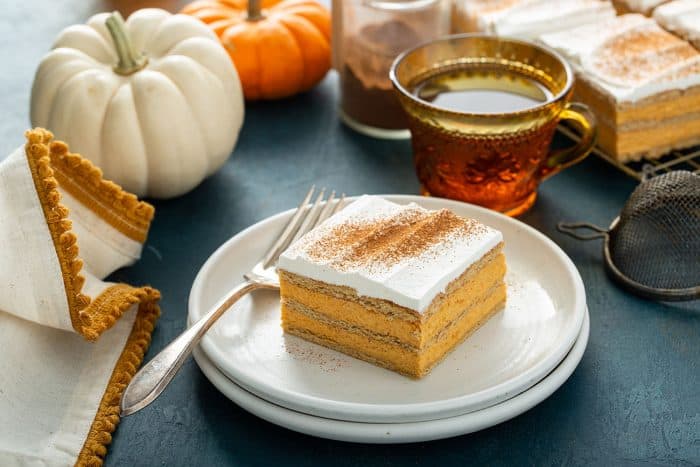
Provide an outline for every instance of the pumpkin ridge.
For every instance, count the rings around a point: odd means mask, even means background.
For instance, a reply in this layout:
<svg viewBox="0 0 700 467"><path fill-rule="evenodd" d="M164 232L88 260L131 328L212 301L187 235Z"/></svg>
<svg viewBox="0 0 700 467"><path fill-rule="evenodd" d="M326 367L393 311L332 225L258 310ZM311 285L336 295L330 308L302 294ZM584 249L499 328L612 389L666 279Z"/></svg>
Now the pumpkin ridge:
<svg viewBox="0 0 700 467"><path fill-rule="evenodd" d="M190 62L202 71L207 75L211 77L221 85L221 81L218 75L217 75L212 71L190 56L184 54L176 53L172 53L158 61L161 63L171 57L178 57L186 60ZM157 69L153 69L150 71L154 71L164 75L170 79L168 75L164 71ZM223 85L221 89L223 90Z"/></svg>
<svg viewBox="0 0 700 467"><path fill-rule="evenodd" d="M61 33L52 47L53 50L60 48L65 48L80 51L89 56L100 63L106 62L89 53L86 48L79 47L86 47L87 42L85 37L80 37L78 41L75 36L87 36L91 40L98 40L104 50L95 52L104 54L111 60L116 59L116 54L110 49L110 43L106 41L102 35L92 27L85 24L69 26Z"/></svg>
<svg viewBox="0 0 700 467"><path fill-rule="evenodd" d="M141 51L146 57L151 58L158 58L161 56L155 56L151 50L152 43L157 39L157 35L160 33L162 28L168 17L162 17L157 27L147 29L148 34L143 37L143 50ZM134 34L132 23L129 22L131 16L126 20L127 32L129 35Z"/></svg>
<svg viewBox="0 0 700 467"><path fill-rule="evenodd" d="M161 33L163 26L164 20L153 33L149 36L148 40L144 40L144 50L143 52L147 57L155 59L159 59L164 56L166 56L171 48L175 46L176 42L166 50L156 55L153 51L150 50L152 42L158 42L158 37Z"/></svg>
<svg viewBox="0 0 700 467"><path fill-rule="evenodd" d="M73 66L73 62L80 62L81 58L75 57L68 61L64 62L59 62L55 65L51 66L48 71L40 70L45 72L40 78L43 80L48 79L53 79L54 76L59 76L62 74L57 71ZM48 128L51 115L51 110L53 107L51 104L49 111L41 122L33 113L35 106L31 104L30 115L30 119L33 124L39 125ZM52 104L65 82L72 78L74 75L70 74L66 74L61 83L56 86L53 91L53 95L49 96L42 96L46 99ZM97 62L92 58L80 52L95 63L87 63L92 66L101 65L101 62ZM48 58L53 57L53 52L59 49L55 49L42 61L42 65ZM32 88L38 87L37 80L33 84ZM34 98L35 94L34 90L32 90L32 98ZM89 69L88 67L81 72ZM72 49L64 49L67 50L74 50Z"/></svg>
<svg viewBox="0 0 700 467"><path fill-rule="evenodd" d="M69 114L63 113L67 110L56 102L63 95L69 95L72 93L76 96L76 91L70 91L73 86L79 89L77 90L83 91L82 82L86 80L92 75L98 74L102 77L110 77L109 71L101 69L88 68L72 75L57 88L54 99L51 103L51 110L47 126L51 130L57 130L62 127L57 121L65 118L65 115L76 116L74 108ZM99 101L99 106L95 105L92 110L99 109L102 107L100 112L104 118L104 113L109 104L110 100L114 95L115 91L119 89L121 81L116 79L109 84L114 87L109 90L109 98ZM101 163L101 155L97 155L95 163L98 167ZM85 148L79 148L84 152ZM102 124L99 125L101 130ZM91 153L93 151L86 151Z"/></svg>
<svg viewBox="0 0 700 467"><path fill-rule="evenodd" d="M102 113L101 123L99 132L100 138L100 162L93 161L98 167L102 167L103 163L101 159L101 155L105 154L103 146L105 140L103 136L104 135L106 120L107 113L112 101L116 95L120 90L127 83L121 82L112 90L110 97L106 100L106 104Z"/></svg>
<svg viewBox="0 0 700 467"><path fill-rule="evenodd" d="M94 30L104 41L107 50L113 53L112 47L113 43L111 36L108 29L106 28L103 29L99 27L92 21L86 24L86 25ZM104 25L106 18L111 14L104 11L104 13L99 13L95 16L100 18L101 25ZM115 53L112 59L115 60L117 57Z"/></svg>
<svg viewBox="0 0 700 467"><path fill-rule="evenodd" d="M166 80L174 87L176 92L185 104L193 117L194 117L190 103L180 87L166 74L161 71L152 68L148 71L161 76ZM185 169L183 158L180 157L170 158L170 166L177 166L176 177L173 182L177 185L183 185L183 177L187 172ZM158 170L151 170L151 165L156 163L149 158L147 160L148 173L158 173ZM152 146L146 143L144 138L145 147L147 153L152 152ZM204 174L206 177L206 170ZM193 185L190 189L195 187ZM209 153L207 156L211 156ZM195 120L194 118L190 120Z"/></svg>
<svg viewBox="0 0 700 467"><path fill-rule="evenodd" d="M285 10L287 13L298 17L302 17L309 21L322 35L330 45L332 32L330 26L328 23L329 19L325 13L317 8L313 8L311 4L306 4L300 3L298 4L288 6ZM321 18L322 15L324 19Z"/></svg>
<svg viewBox="0 0 700 467"><path fill-rule="evenodd" d="M255 69L259 71L256 75L256 80L253 86L255 90L253 94L259 97L263 96L263 91L262 80L264 67L262 57L263 53L262 50L263 46L261 43L257 43L255 47L255 60L256 62ZM260 26L256 24L256 28L260 30Z"/></svg>
<svg viewBox="0 0 700 467"><path fill-rule="evenodd" d="M263 66L261 58L263 52L260 50L261 46L254 42L246 55L245 59L250 59L255 63L251 65L247 60L236 67L241 78L242 84L245 82L243 90L246 99L257 99L261 97L262 93L261 77ZM228 54L234 64L236 63L235 57L241 58L240 55L247 52L243 49L238 47L238 42L249 40L253 37L259 36L259 32L262 22L256 22L249 26L245 21L227 27L222 36L228 39L224 43Z"/></svg>
<svg viewBox="0 0 700 467"><path fill-rule="evenodd" d="M311 61L309 52L311 48L305 38L304 34L310 34L317 33L316 41L320 38L326 40L323 36L315 27L311 22L302 17L293 15L289 16L279 16L277 19L294 37L300 52L303 58L301 61L302 65L302 89L310 89L315 83L317 77L313 76L313 70L308 68L307 63ZM297 21L302 24L307 30L303 34L295 28L298 25L286 23L288 22Z"/></svg>
<svg viewBox="0 0 700 467"><path fill-rule="evenodd" d="M219 43L216 40L216 34L214 38L196 35L193 35L182 38L176 42L175 42L166 50L160 55L155 58L155 60L159 60L172 54L172 50L184 42L188 40L195 39L202 39Z"/></svg>
<svg viewBox="0 0 700 467"><path fill-rule="evenodd" d="M64 53L68 53L72 56L70 61L84 61L89 63L90 65L97 66L97 65L102 66L106 65L104 62L100 61L79 49L73 49L66 47L57 47L59 48L52 49L49 53L49 55L59 52ZM62 63L63 64L69 63L67 61Z"/></svg>
<svg viewBox="0 0 700 467"><path fill-rule="evenodd" d="M278 33L283 30L286 35L286 39L293 45L294 55L294 61L290 56L290 62L295 61L300 68L299 76L293 78L297 81L292 88L295 89L299 89L303 90L304 85L307 65L304 59L305 57L301 44L297 40L295 34L281 21L278 15L273 15L267 18L269 25L275 24ZM295 93L288 90L283 93L268 93L268 98L279 98L288 96ZM288 86L291 77L286 74L287 70L285 70L285 75L281 76L284 84Z"/></svg>
<svg viewBox="0 0 700 467"><path fill-rule="evenodd" d="M309 73L307 60L305 60L306 55L305 52L305 48L302 43L296 31L289 27L285 22L286 16L279 16L277 20L291 35L293 37L301 58L300 62L302 67L301 76L301 88L303 91L307 87L306 83L307 79Z"/></svg>
<svg viewBox="0 0 700 467"><path fill-rule="evenodd" d="M145 154L153 153L153 150L149 146L147 139L146 131L144 129L144 119L141 114L142 110L142 106L136 97L136 93L134 90L133 83L131 83L131 92L134 103L134 109L138 123L140 134L142 138L141 140ZM151 176L158 171L152 170L152 165L156 162L149 160L152 158L147 158L145 166L145 174L144 174L147 186L152 186L151 180ZM161 74L156 71L149 68L146 72Z"/></svg>
<svg viewBox="0 0 700 467"><path fill-rule="evenodd" d="M220 20L209 23L209 27L215 32L220 39L226 31L230 28L240 25L245 20L242 18L228 18L226 19ZM224 45L225 49L226 47L225 43Z"/></svg>
<svg viewBox="0 0 700 467"><path fill-rule="evenodd" d="M146 140L143 127L143 122L132 84L130 81L128 84L134 112L136 120L136 126L138 129L138 135L140 146L144 149L144 153L147 154ZM146 160L140 181L146 186L150 185L150 179L151 173L148 161Z"/></svg>
<svg viewBox="0 0 700 467"><path fill-rule="evenodd" d="M129 88L129 91L133 105L135 106L130 80L126 80L117 87L114 93L110 98L104 112L100 133L100 155L108 154L108 148L106 147L108 140L105 136L106 132L106 126L108 122L108 113L109 113L116 96L123 88ZM112 170L112 165L108 159L99 164L95 163L109 176L110 179L114 178L109 174ZM142 132L137 118L137 123L136 127L138 127L139 137L142 143Z"/></svg>
<svg viewBox="0 0 700 467"><path fill-rule="evenodd" d="M188 97L188 93L184 92L180 85L163 70L152 70L161 74L173 84L177 89L186 103L187 107L192 115L198 130L198 133L206 154L212 154L212 148L209 147L209 142L205 136L205 132L202 127L202 124L198 118L196 118L197 113L194 110L191 99ZM161 62L170 57L179 57L190 62L202 72L212 78L217 84L222 92L226 92L218 76L195 60L189 56L177 54L170 54L161 61ZM211 157L205 157L206 167L205 175L207 176L211 175L210 171L212 167L211 162Z"/></svg>

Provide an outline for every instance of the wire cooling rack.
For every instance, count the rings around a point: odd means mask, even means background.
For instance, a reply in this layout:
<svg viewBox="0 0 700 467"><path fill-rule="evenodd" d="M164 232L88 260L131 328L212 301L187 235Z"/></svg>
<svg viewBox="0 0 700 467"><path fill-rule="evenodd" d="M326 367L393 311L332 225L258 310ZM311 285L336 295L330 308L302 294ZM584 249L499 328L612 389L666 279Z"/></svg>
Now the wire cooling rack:
<svg viewBox="0 0 700 467"><path fill-rule="evenodd" d="M627 175L639 181L649 176L673 170L687 170L700 175L700 145L683 150L674 150L659 159L650 159L644 158L639 161L632 161L624 163L618 161L613 157L607 154L598 147L594 148L592 152L606 161ZM563 125L559 125L558 130L567 137L577 141L581 138L569 128Z"/></svg>

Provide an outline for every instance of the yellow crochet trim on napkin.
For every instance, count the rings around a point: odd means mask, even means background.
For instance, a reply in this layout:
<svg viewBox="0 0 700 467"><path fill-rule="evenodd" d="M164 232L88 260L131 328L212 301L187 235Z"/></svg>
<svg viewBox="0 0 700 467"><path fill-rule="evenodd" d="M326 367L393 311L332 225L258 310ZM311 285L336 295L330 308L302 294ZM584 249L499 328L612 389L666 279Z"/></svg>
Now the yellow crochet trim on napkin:
<svg viewBox="0 0 700 467"><path fill-rule="evenodd" d="M73 329L89 340L95 340L132 306L138 304L138 311L131 333L116 364L85 442L75 465L86 466L101 465L119 419L119 401L126 386L136 372L150 343L151 334L160 311L158 304L160 293L151 287L133 287L126 284L114 284L92 300L81 292L86 279L80 274L83 265L67 208L60 203L61 195L57 187L64 189L117 230L132 239L141 243L145 240L154 212L153 207L121 189L118 185L102 179L101 171L79 155L69 153L66 143L53 141L53 135L47 130L39 128L26 132L25 151L36 190L54 245L62 273Z"/></svg>
<svg viewBox="0 0 700 467"><path fill-rule="evenodd" d="M68 148L63 142L55 142L50 145L50 157L54 175L60 186L84 205L88 207L118 231L135 241L142 243L146 240L148 230L154 211L152 206L144 202L139 202L134 195L126 192L114 183L103 179L101 170L79 155L68 153Z"/></svg>
<svg viewBox="0 0 700 467"><path fill-rule="evenodd" d="M136 241L144 242L155 209L147 203L139 201L135 196L122 190L118 185L102 179L101 171L81 156L69 153L67 144L53 140L53 135L47 130L39 128L26 132L25 151L36 189L56 251L62 273L73 329L89 340L96 340L102 332L110 328L119 317L134 303L152 300L154 290L147 287L136 289L129 287L128 292L123 288L113 291L114 287L107 289L102 295L109 293L112 298L108 301L99 297L93 301L81 292L85 281L80 272L84 263L80 259L76 236L71 230L72 224L68 218L69 210L60 203L59 185L120 232Z"/></svg>
<svg viewBox="0 0 700 467"><path fill-rule="evenodd" d="M52 141L53 135L45 129L35 129L27 133L28 144L38 144L47 148L52 175L61 187L98 215L118 231L135 241L142 243L145 241L150 224L154 215L154 208L150 204L138 200L136 196L123 190L118 184L102 178L102 171L88 160L77 154L70 153L66 143L59 141ZM38 148L42 156L46 155L45 148Z"/></svg>
<svg viewBox="0 0 700 467"><path fill-rule="evenodd" d="M120 411L119 404L123 392L139 367L149 346L153 329L160 310L156 303L159 296L158 292L151 290L155 295L149 297L152 301L142 302L138 312L137 317L125 347L115 367L86 440L77 461L75 466L101 466L107 451L107 446L112 440L112 435L120 419L119 415ZM95 300L100 300L111 288ZM113 287L129 287L121 284Z"/></svg>

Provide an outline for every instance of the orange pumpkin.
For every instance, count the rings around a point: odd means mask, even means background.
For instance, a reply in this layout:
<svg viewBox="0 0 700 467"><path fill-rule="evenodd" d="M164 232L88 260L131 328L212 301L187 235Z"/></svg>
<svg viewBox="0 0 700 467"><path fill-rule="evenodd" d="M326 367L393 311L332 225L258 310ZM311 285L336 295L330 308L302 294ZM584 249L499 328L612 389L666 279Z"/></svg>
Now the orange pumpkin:
<svg viewBox="0 0 700 467"><path fill-rule="evenodd" d="M246 99L274 99L288 96L310 89L322 79L330 68L331 56L330 40L331 34L331 21L329 11L314 0L219 0L198 0L186 6L181 12L195 17L207 24L217 35L229 54L237 69Z"/></svg>

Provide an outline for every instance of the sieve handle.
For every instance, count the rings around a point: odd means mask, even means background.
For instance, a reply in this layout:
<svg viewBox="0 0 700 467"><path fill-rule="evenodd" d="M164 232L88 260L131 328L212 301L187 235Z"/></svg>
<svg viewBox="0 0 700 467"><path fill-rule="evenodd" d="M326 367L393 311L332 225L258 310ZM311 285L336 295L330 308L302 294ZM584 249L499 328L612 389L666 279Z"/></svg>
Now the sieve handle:
<svg viewBox="0 0 700 467"><path fill-rule="evenodd" d="M540 170L540 179L543 180L583 160L591 152L595 145L597 140L597 121L594 115L588 107L581 103L573 102L575 103L568 103L566 107L559 116L560 120L571 120L580 130L581 134L580 139L574 146L567 148L553 151L546 161L544 166Z"/></svg>
<svg viewBox="0 0 700 467"><path fill-rule="evenodd" d="M557 230L574 238L585 241L604 238L608 236L609 231L593 224L584 222L574 223L559 222L557 225ZM585 230L593 230L595 232L587 235L579 233L579 230Z"/></svg>

